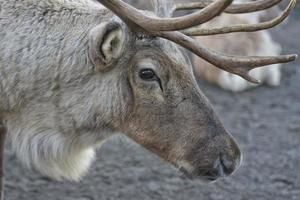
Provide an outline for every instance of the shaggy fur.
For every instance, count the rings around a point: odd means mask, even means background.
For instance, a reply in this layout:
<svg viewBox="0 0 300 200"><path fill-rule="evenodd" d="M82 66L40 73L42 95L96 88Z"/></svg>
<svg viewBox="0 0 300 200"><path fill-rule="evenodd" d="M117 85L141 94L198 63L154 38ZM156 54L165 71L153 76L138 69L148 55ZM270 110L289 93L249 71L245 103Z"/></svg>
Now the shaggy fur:
<svg viewBox="0 0 300 200"><path fill-rule="evenodd" d="M90 1L84 0L79 1L55 0L40 1L36 0L12 1L0 0L0 27L1 42L0 53L0 114L11 137L13 146L18 157L28 166L34 166L43 173L59 180L63 178L78 180L81 175L85 173L94 158L94 148L100 145L105 138L113 133L110 127L103 128L103 124L113 120L113 116L119 115L123 111L124 106L117 102L115 96L122 93L117 73L113 77L105 76L100 79L94 75L94 68L87 57L86 47L88 30L106 18L111 17L101 6ZM81 17L88 14L90 17ZM101 121L96 119L101 117ZM113 105L108 107L104 105Z"/></svg>

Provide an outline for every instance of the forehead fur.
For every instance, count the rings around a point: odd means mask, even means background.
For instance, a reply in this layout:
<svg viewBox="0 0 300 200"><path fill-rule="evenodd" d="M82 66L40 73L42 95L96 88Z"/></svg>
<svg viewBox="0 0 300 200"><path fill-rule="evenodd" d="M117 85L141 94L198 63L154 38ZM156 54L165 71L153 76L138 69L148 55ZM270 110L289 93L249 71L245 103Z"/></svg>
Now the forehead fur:
<svg viewBox="0 0 300 200"><path fill-rule="evenodd" d="M170 41L160 38L153 38L141 35L138 40L142 46L149 46L154 47L160 50L166 56L171 60L177 64L182 65L188 67L192 72L192 66L190 60L190 59L186 50L180 46ZM145 14L152 17L154 16L163 17L171 17L172 13L172 9L174 2L173 0L151 0L154 10L154 12L150 11L144 11L144 15Z"/></svg>
<svg viewBox="0 0 300 200"><path fill-rule="evenodd" d="M170 60L175 64L187 67L188 70L193 71L189 56L188 57L188 52L183 48L176 44L170 41L160 38L154 37L146 37L146 36L142 38L140 37L139 36L136 42L136 50L138 51L141 49L148 49L148 48L155 52L156 50L158 54L168 58Z"/></svg>
<svg viewBox="0 0 300 200"><path fill-rule="evenodd" d="M156 44L160 50L169 57L170 61L171 60L177 64L183 65L187 67L191 70L192 70L192 68L189 57L188 58L188 53L186 50L172 42L164 39L158 38L157 38L155 42L155 46Z"/></svg>

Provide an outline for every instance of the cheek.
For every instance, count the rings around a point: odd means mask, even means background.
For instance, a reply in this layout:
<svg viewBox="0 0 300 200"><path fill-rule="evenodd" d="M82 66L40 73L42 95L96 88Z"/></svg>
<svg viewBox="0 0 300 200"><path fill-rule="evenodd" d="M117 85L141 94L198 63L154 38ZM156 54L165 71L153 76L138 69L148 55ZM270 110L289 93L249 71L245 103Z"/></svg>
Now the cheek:
<svg viewBox="0 0 300 200"><path fill-rule="evenodd" d="M124 117L123 116L124 121L133 111L134 107L134 97L132 88L128 80L127 80L122 83L121 84L121 91L123 106L122 105L123 109Z"/></svg>
<svg viewBox="0 0 300 200"><path fill-rule="evenodd" d="M125 133L126 135L137 143L153 153L163 158L164 159L169 161L171 156L170 152L171 152L173 145L174 141L172 141L171 137L166 137L160 134L162 134L162 133L154 127L148 125L142 122L145 120L136 120L134 124L132 123L127 127L131 130L129 130ZM168 133L163 133L163 134L167 134Z"/></svg>
<svg viewBox="0 0 300 200"><path fill-rule="evenodd" d="M162 108L164 107L165 100L164 96L159 87L155 82L153 83L143 83L141 82L136 85L132 85L132 93L134 105L135 107L139 107L139 110L145 110L146 113L148 111L146 110L152 111L153 109Z"/></svg>

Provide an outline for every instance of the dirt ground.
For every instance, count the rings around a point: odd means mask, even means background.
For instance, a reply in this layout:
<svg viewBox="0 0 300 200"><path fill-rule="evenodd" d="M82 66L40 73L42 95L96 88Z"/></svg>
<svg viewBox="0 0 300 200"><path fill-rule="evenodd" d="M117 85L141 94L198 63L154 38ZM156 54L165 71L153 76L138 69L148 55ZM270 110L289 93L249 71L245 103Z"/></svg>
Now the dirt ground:
<svg viewBox="0 0 300 200"><path fill-rule="evenodd" d="M243 153L243 163L240 169L232 176L213 184L208 184L188 181L175 169L152 154L135 144L123 138L116 138L109 140L98 153L98 158L87 176L79 183L60 183L52 181L36 172L24 168L10 151L7 151L6 174L6 182L5 187L7 200L161 200L253 200L300 200L300 195L300 60L285 66L283 70L283 84L278 88L261 87L257 89L237 94L225 92L213 86L199 82L201 88L211 100L228 130L232 133L239 143ZM300 53L300 9L298 9L286 24L273 30L274 38L283 44L285 53Z"/></svg>

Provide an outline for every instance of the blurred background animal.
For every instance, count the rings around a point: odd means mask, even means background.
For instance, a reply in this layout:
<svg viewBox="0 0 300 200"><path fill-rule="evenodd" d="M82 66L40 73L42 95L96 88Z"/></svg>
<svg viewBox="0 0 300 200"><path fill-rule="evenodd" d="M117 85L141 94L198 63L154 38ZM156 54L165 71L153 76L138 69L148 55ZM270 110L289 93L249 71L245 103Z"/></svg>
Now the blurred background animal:
<svg viewBox="0 0 300 200"><path fill-rule="evenodd" d="M263 30L258 32L239 33L235 33L220 35L197 37L197 40L204 45L209 46L211 49L225 53L248 56L246 55L261 55L265 56L270 55L279 55L281 52L281 45L272 39L272 36L269 30ZM253 84L237 76L216 68L202 59L194 56L194 69L196 77L203 79L224 89L229 91L238 92L264 84L275 87L280 85L281 77L281 65L277 64L262 68L252 70L250 74L257 79L260 80L260 84ZM237 15L228 14L224 13L220 16L202 26L206 28L228 26L226 25L252 24L271 20L278 16L283 11L282 3L267 10L259 12L247 14ZM241 3L250 2L249 0L236 0L235 3Z"/></svg>
<svg viewBox="0 0 300 200"><path fill-rule="evenodd" d="M279 43L275 42L272 38L270 31L266 30L258 32L240 33L234 33L223 35L205 36L197 37L197 40L204 45L208 46L214 50L232 54L243 55L279 55L281 52L281 47ZM237 76L216 68L202 59L194 56L194 65L195 75L211 83L215 84L224 89L236 92L242 91L260 85L258 84L253 84ZM260 22L262 17L271 17L266 13L261 12L261 13L238 15L224 14L203 25L203 27L220 27L225 25L242 24L251 24ZM255 69L250 72L252 76L261 81L261 84L265 83L270 86L279 86L281 78L281 64L276 64L268 67Z"/></svg>

